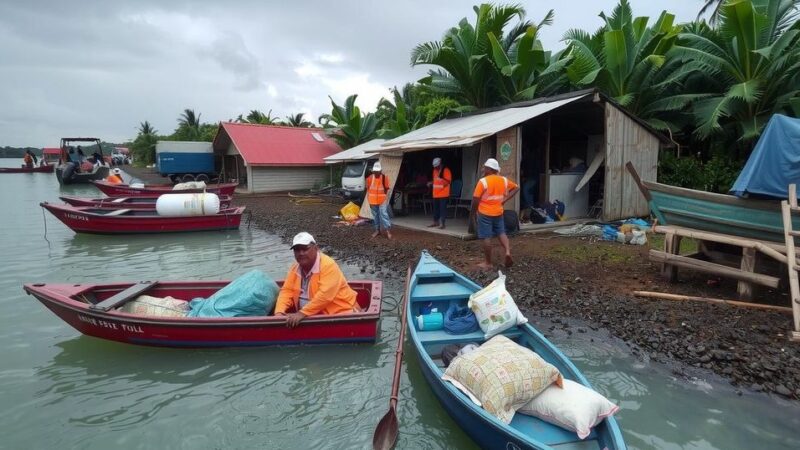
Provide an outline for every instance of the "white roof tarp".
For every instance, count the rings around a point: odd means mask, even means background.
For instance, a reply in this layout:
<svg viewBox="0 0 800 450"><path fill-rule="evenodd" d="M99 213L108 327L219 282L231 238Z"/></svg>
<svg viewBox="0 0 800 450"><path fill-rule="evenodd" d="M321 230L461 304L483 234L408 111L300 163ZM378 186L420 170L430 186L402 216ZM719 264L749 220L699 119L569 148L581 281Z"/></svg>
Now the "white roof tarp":
<svg viewBox="0 0 800 450"><path fill-rule="evenodd" d="M367 142L351 148L323 158L326 164L336 163L348 161L354 161L366 159L372 156L380 149L382 144L387 140L383 139L374 139Z"/></svg>
<svg viewBox="0 0 800 450"><path fill-rule="evenodd" d="M433 148L469 146L473 143L516 125L592 94L586 93L574 97L535 104L530 106L514 107L485 113L450 119L445 119L383 143L379 150L380 152L389 151L418 150Z"/></svg>

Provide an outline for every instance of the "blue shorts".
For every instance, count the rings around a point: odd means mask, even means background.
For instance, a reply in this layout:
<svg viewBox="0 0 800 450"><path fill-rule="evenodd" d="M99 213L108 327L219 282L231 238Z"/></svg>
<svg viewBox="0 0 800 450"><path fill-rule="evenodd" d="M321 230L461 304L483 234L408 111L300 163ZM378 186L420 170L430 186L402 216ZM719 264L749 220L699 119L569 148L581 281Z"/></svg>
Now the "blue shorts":
<svg viewBox="0 0 800 450"><path fill-rule="evenodd" d="M504 216L488 216L478 213L478 218L477 223L478 227L477 234L479 239L485 239L506 234L504 220Z"/></svg>

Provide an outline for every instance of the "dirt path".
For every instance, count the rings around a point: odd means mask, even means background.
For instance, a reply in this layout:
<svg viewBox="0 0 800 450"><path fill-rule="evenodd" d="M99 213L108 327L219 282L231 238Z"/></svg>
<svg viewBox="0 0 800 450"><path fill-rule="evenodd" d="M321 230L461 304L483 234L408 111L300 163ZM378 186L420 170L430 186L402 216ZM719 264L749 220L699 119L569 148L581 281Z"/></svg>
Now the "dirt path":
<svg viewBox="0 0 800 450"><path fill-rule="evenodd" d="M772 392L787 398L800 399L800 344L789 343L784 333L792 327L791 316L775 312L704 303L642 299L631 296L633 289L735 299L736 282L720 280L684 271L679 283L670 285L661 280L657 267L648 261L649 246L629 246L584 238L566 238L552 234L511 236L515 265L506 271L509 291L526 314L579 320L591 328L605 328L626 342L637 356L670 364L678 375L694 367L711 370L743 389ZM235 203L247 206L255 225L288 240L300 230L312 233L325 251L338 259L359 265L367 275L401 282L407 267L415 263L421 250L427 249L438 259L483 285L495 278L496 274L478 271L475 266L481 259L480 243L396 228L391 242L384 238L370 239L371 227L338 226L334 218L343 204L337 199L305 199L263 195L236 197ZM784 293L757 291L762 302L785 306L789 303ZM130 174L148 182L159 178L153 170L125 166ZM570 328L567 319L560 326Z"/></svg>

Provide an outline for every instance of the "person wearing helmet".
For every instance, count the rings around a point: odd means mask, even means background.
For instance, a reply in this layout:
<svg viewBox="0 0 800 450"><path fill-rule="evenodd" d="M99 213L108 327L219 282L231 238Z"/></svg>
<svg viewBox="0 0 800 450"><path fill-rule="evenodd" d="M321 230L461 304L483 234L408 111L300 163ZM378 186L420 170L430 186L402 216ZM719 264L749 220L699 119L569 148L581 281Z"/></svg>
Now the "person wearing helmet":
<svg viewBox="0 0 800 450"><path fill-rule="evenodd" d="M296 262L290 267L278 295L274 314L287 317L287 327L294 328L307 316L324 314L328 315L355 312L362 310L356 300L357 294L349 285L342 272L334 260L320 251L314 237L306 232L299 232L293 239L291 247Z"/></svg>
<svg viewBox="0 0 800 450"><path fill-rule="evenodd" d="M122 184L123 182L121 174L121 170L118 168L114 168L106 179L106 181L112 184Z"/></svg>
<svg viewBox="0 0 800 450"><path fill-rule="evenodd" d="M366 179L367 197L373 218L373 225L374 231L371 238L376 238L384 229L388 239L392 238L390 229L391 225L388 210L389 188L390 182L387 176L382 173L382 168L380 162L376 162L373 166L371 175Z"/></svg>
<svg viewBox="0 0 800 450"><path fill-rule="evenodd" d="M432 188L433 223L428 227L438 227L444 230L445 226L446 210L448 201L450 194L450 190L452 179L452 174L449 168L443 166L441 157L435 157L432 163L433 167L432 182L427 182L428 186Z"/></svg>
<svg viewBox="0 0 800 450"><path fill-rule="evenodd" d="M475 226L478 238L482 240L482 245L484 253L484 262L478 265L482 269L491 269L491 238L497 237L505 252L504 266L509 267L513 264L508 238L506 234L504 219L504 210L503 205L519 191L518 185L507 178L499 175L500 169L498 161L493 158L488 158L483 167L484 177L477 182L474 192L470 215L470 219Z"/></svg>

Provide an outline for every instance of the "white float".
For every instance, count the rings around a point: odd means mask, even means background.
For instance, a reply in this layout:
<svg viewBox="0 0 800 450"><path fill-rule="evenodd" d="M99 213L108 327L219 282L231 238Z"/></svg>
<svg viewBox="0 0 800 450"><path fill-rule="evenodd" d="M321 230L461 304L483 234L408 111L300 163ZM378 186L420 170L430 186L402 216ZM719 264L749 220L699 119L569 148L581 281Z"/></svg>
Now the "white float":
<svg viewBox="0 0 800 450"><path fill-rule="evenodd" d="M156 210L159 215L176 217L191 216L213 215L218 213L220 209L220 201L218 195L211 193L177 193L173 194L164 194L158 197L156 204Z"/></svg>

